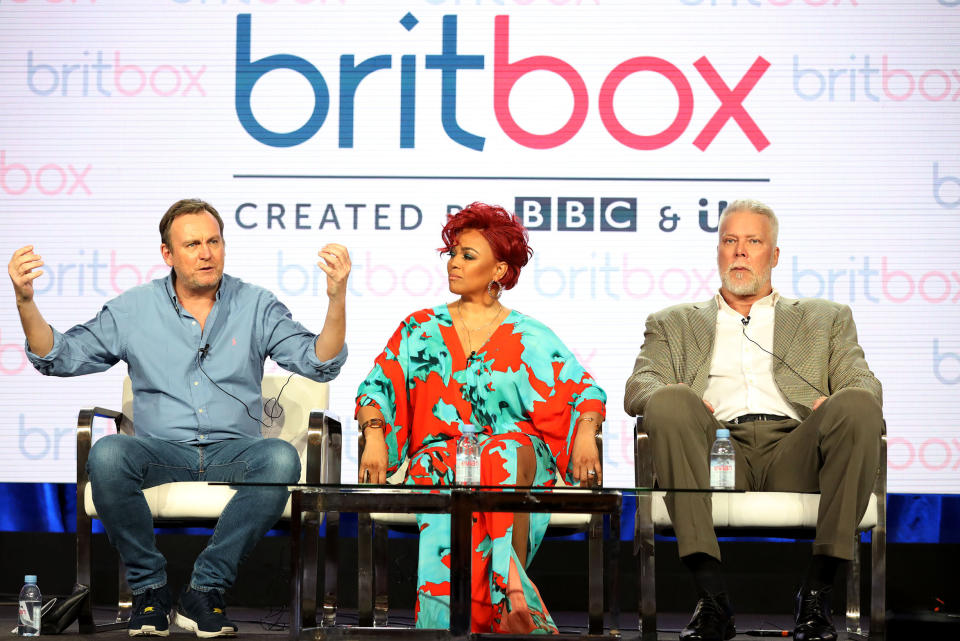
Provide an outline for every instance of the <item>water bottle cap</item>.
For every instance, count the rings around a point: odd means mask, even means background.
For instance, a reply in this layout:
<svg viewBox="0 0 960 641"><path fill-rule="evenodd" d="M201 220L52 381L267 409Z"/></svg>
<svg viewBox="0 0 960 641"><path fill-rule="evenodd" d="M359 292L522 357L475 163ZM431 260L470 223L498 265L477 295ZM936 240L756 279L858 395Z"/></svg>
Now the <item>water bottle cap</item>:
<svg viewBox="0 0 960 641"><path fill-rule="evenodd" d="M25 575L24 580L25 584L35 584L37 583L37 579L36 575Z"/></svg>
<svg viewBox="0 0 960 641"><path fill-rule="evenodd" d="M477 433L477 427L469 423L465 423L461 425L461 432L464 434L473 434Z"/></svg>
<svg viewBox="0 0 960 641"><path fill-rule="evenodd" d="M729 429L725 428L718 428L716 431L716 438L729 438L730 434Z"/></svg>

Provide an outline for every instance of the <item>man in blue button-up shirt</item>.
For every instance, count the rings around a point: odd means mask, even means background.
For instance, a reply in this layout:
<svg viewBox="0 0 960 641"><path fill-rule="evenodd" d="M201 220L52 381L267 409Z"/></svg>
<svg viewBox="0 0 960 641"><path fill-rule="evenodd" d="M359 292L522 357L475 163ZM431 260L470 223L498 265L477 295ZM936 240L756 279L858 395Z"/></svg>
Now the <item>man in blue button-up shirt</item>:
<svg viewBox="0 0 960 641"><path fill-rule="evenodd" d="M326 273L329 305L321 334L309 333L269 291L224 274L223 220L210 204L192 199L175 202L160 221L161 251L171 275L134 288L107 302L95 318L60 334L43 319L34 300L33 281L42 274L43 261L30 245L16 251L9 265L30 362L44 375L71 376L103 371L122 360L127 363L133 389L137 437L113 435L100 438L91 450L88 465L96 508L109 537L125 563L135 601L129 634L167 636L171 600L166 584L165 561L155 546L152 519L141 489L172 481L251 481L293 483L300 478L300 462L295 448L284 440L261 438L259 415L264 361L268 356L284 368L317 381L333 380L345 360L345 295L351 260L345 247L329 243L319 253L318 267ZM196 560L191 580L180 599L177 623L204 637L236 634L236 627L224 615L223 593L234 581L239 563L280 516L289 495L284 487L243 487L225 507L208 546Z"/></svg>

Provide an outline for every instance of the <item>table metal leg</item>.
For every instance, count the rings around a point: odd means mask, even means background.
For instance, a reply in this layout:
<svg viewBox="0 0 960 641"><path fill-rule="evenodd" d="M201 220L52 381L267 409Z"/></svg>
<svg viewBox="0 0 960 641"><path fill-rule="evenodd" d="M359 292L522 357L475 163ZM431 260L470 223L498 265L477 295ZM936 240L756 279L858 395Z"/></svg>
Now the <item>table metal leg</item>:
<svg viewBox="0 0 960 641"><path fill-rule="evenodd" d="M373 609L374 596L373 589L375 572L373 564L373 529L374 525L370 513L359 513L358 518L358 625L362 627L370 627L374 626Z"/></svg>
<svg viewBox="0 0 960 641"><path fill-rule="evenodd" d="M472 502L467 491L453 490L451 497L451 555L450 634L455 639L465 639L470 634L471 622L471 581L472 565L471 560Z"/></svg>
<svg viewBox="0 0 960 641"><path fill-rule="evenodd" d="M621 520L621 511L619 507L615 514L610 515L610 535L607 545L609 552L609 562L610 574L609 583L610 587L608 605L610 613L610 632L615 635L620 633L619 626L620 604L619 567Z"/></svg>
<svg viewBox="0 0 960 641"><path fill-rule="evenodd" d="M657 636L656 625L655 559L655 546L654 531L652 519L652 508L653 494L649 492L637 494L637 509L635 517L635 553L638 565L639 621L640 637L642 641L656 641Z"/></svg>
<svg viewBox="0 0 960 641"><path fill-rule="evenodd" d="M604 591L603 554L603 516L599 514L592 514L588 530L588 582L589 586L588 603L588 634L597 635L603 633L603 595Z"/></svg>
<svg viewBox="0 0 960 641"><path fill-rule="evenodd" d="M374 527L373 535L374 555L374 626L384 627L388 625L389 603L389 586L388 579L389 575L388 554L388 527Z"/></svg>
<svg viewBox="0 0 960 641"><path fill-rule="evenodd" d="M302 628L301 621L301 593L303 578L301 550L301 493L295 490L291 495L290 553L291 577L290 612L289 637L292 641L298 639Z"/></svg>
<svg viewBox="0 0 960 641"><path fill-rule="evenodd" d="M326 627L331 627L335 625L338 602L338 572L339 550L339 512L326 512L326 529L324 563L324 593L321 626Z"/></svg>

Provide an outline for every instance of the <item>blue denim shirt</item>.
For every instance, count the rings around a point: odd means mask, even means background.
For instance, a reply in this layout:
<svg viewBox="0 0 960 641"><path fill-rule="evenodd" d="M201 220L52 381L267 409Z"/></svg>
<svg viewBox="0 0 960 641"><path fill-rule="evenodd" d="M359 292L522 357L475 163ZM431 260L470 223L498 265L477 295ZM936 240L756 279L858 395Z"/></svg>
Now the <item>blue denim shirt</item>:
<svg viewBox="0 0 960 641"><path fill-rule="evenodd" d="M315 354L316 335L291 318L290 311L267 290L224 274L203 333L198 322L178 304L171 275L136 287L107 302L95 318L61 333L54 329L54 348L42 358L25 349L30 362L43 375L72 376L105 371L121 360L127 363L134 396L134 418L137 434L186 444L203 444L241 437L260 437L260 424L250 418L241 403L215 387L211 379L243 402L255 418L262 415L261 386L265 359L269 356L283 368L320 382L334 379L346 359L346 344L337 356L322 363ZM199 350L208 344L210 348L202 358Z"/></svg>

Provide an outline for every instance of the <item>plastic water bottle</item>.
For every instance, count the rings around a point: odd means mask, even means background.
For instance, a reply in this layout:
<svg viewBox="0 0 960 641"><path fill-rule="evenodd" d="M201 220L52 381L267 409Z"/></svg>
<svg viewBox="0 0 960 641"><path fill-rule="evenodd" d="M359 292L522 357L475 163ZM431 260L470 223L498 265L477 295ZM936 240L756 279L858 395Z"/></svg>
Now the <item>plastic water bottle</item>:
<svg viewBox="0 0 960 641"><path fill-rule="evenodd" d="M455 471L455 482L460 485L480 485L480 449L475 426L468 423L461 426L461 435L458 440Z"/></svg>
<svg viewBox="0 0 960 641"><path fill-rule="evenodd" d="M22 588L19 595L19 613L18 636L39 636L40 632L42 599L35 575L25 575L25 584Z"/></svg>
<svg viewBox="0 0 960 641"><path fill-rule="evenodd" d="M729 429L719 427L716 431L716 439L713 444L710 455L710 485L712 489L735 489L735 460L734 449L731 442Z"/></svg>

